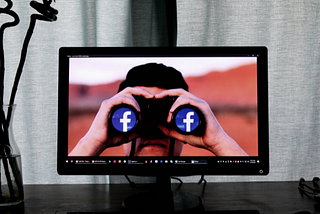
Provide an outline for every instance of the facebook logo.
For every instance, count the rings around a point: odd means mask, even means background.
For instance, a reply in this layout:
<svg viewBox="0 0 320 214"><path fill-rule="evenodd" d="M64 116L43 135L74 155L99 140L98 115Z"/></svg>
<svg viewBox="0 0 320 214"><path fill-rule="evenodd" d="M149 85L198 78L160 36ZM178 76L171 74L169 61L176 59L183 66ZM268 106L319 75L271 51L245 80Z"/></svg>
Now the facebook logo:
<svg viewBox="0 0 320 214"><path fill-rule="evenodd" d="M184 108L177 113L175 117L175 121L176 125L181 131L186 132L191 132L197 128L199 124L199 115L193 109L189 108Z"/></svg>
<svg viewBox="0 0 320 214"><path fill-rule="evenodd" d="M115 111L112 116L112 124L114 127L116 129L121 132L129 132L135 126L136 122L136 116L132 110L128 108L122 107L124 108L120 108Z"/></svg>

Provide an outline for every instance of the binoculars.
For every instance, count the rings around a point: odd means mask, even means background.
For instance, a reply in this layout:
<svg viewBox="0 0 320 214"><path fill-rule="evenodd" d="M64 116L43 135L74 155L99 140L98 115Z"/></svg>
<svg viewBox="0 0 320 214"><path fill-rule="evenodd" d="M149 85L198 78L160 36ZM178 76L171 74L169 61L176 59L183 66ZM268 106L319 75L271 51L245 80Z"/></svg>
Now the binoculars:
<svg viewBox="0 0 320 214"><path fill-rule="evenodd" d="M171 107L177 98L178 97L167 97L160 99L147 99L142 96L133 96L140 106L141 112L141 118L135 108L127 104L121 104L114 107L110 112L108 119L113 131L123 133L129 133L136 132L145 135L153 136L157 134L162 133L158 127L160 125L167 127L169 129L174 129L178 132L185 135L194 135L201 136L204 134L205 124L204 116L200 110L194 106L188 104L179 106L173 113L171 123L166 122Z"/></svg>

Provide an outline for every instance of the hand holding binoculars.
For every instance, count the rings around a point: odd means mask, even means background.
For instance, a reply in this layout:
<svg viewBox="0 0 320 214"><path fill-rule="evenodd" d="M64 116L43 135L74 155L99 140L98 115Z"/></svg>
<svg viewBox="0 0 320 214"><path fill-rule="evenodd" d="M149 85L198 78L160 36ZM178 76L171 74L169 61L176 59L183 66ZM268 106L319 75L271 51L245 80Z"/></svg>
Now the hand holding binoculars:
<svg viewBox="0 0 320 214"><path fill-rule="evenodd" d="M204 134L205 126L205 120L201 111L195 106L188 104L179 106L172 114L171 123L166 122L171 107L178 97L165 97L161 99L148 99L142 96L133 96L139 105L141 110L141 118L135 108L127 104L121 104L113 107L109 114L109 118L108 119L113 131L119 133L129 133L136 132L149 135L156 132L159 130L158 126L161 125L166 127L169 129L174 129L181 134L186 135L194 135L201 136Z"/></svg>

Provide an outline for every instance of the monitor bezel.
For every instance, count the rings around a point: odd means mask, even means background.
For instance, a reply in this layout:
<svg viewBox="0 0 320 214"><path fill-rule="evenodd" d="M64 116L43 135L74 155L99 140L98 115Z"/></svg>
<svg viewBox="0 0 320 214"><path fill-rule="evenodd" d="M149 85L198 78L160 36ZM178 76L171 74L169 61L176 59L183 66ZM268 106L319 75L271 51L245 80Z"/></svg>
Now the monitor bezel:
<svg viewBox="0 0 320 214"><path fill-rule="evenodd" d="M267 48L260 46L258 47L155 47L63 47L59 49L58 95L58 127L57 164L57 170L59 174L64 175L136 175L147 176L168 175L182 176L193 175L267 175L269 172L269 148L268 91L268 61ZM110 57L173 57L177 56L186 57L193 57L225 55L235 56L254 53L257 57L257 79L258 89L257 93L258 111L258 156L252 157L218 157L204 157L210 159L210 164L185 165L181 164L141 164L72 164L68 163L67 143L68 137L68 114L69 58L70 56L103 55ZM224 161L251 160L256 163L250 164L214 164L216 160ZM92 161L92 157L78 157L84 160ZM190 160L193 157L181 157L180 159L186 159ZM118 157L119 160L123 160L128 159L125 157ZM146 157L140 157L136 160L142 160ZM259 165L255 162L259 159Z"/></svg>

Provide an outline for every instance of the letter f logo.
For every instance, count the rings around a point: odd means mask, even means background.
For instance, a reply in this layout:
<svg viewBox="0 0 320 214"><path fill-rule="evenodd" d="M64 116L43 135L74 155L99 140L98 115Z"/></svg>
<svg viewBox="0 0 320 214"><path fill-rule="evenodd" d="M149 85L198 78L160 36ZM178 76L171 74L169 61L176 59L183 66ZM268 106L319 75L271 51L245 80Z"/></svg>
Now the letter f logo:
<svg viewBox="0 0 320 214"><path fill-rule="evenodd" d="M137 114L134 109L134 108L128 105L124 104L122 104L122 105L114 107L111 111L110 114L112 125L116 130L123 133L126 132L130 132L137 124Z"/></svg>
<svg viewBox="0 0 320 214"><path fill-rule="evenodd" d="M186 132L191 132L191 125L194 121L194 119L190 119L192 118L190 117L194 115L194 112L192 111L188 112L186 115L186 119L183 119L183 123L187 124L186 125Z"/></svg>
<svg viewBox="0 0 320 214"><path fill-rule="evenodd" d="M180 105L173 113L172 118L174 122L173 124L174 129L178 131L180 133L186 135L192 134L196 134L196 132L200 126L200 116L199 116L201 112L196 107L189 105Z"/></svg>
<svg viewBox="0 0 320 214"><path fill-rule="evenodd" d="M131 111L125 111L123 114L123 118L120 119L120 123L124 124L123 125L123 132L127 132L128 130L128 123L132 122L131 121L131 119L127 117L129 116L127 115L131 115Z"/></svg>

